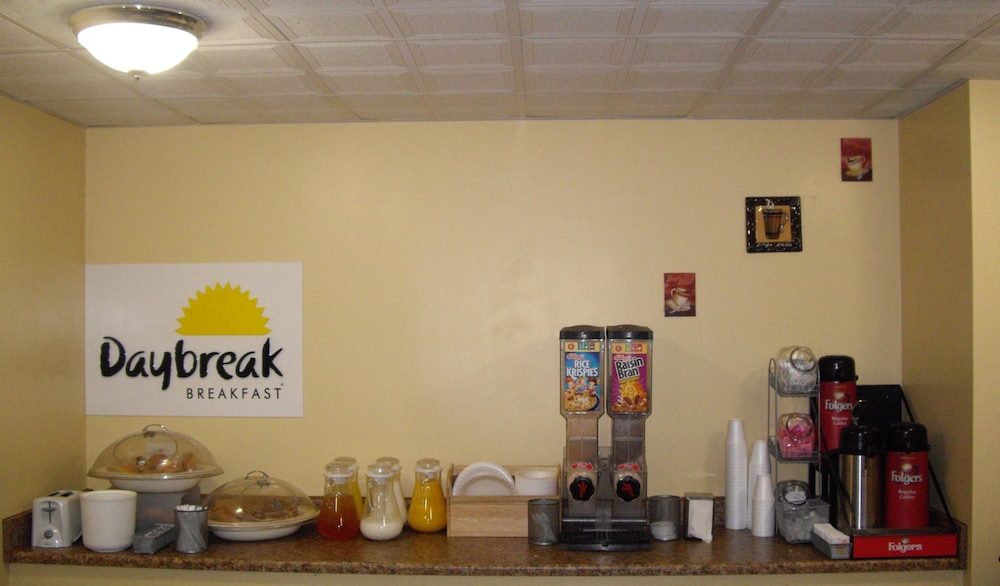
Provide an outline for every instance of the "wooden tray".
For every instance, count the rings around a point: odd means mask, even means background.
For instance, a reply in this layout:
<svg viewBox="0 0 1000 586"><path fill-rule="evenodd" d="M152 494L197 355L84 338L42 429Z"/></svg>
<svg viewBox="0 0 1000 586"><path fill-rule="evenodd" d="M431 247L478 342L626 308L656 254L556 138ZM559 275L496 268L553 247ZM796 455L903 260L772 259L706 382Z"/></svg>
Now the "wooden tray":
<svg viewBox="0 0 1000 586"><path fill-rule="evenodd" d="M527 502L534 498L545 498L541 496L452 496L452 487L457 477L466 466L453 464L448 468L445 478L445 492L447 503L447 536L452 537L528 537L528 525ZM519 471L526 469L542 469L555 471L557 479L557 494L549 495L554 498L559 498L562 484L560 465L537 465L515 466L504 465L505 469L515 477Z"/></svg>

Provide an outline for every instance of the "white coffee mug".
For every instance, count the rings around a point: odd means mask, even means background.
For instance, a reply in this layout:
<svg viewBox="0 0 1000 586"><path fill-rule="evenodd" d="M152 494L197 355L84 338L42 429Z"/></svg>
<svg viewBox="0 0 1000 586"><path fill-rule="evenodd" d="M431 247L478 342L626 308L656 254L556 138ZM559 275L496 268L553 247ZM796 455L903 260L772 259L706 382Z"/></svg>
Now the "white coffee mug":
<svg viewBox="0 0 1000 586"><path fill-rule="evenodd" d="M125 550L132 545L135 528L137 492L126 490L110 489L82 493L80 499L81 503L81 518L84 547L97 552L113 552Z"/></svg>

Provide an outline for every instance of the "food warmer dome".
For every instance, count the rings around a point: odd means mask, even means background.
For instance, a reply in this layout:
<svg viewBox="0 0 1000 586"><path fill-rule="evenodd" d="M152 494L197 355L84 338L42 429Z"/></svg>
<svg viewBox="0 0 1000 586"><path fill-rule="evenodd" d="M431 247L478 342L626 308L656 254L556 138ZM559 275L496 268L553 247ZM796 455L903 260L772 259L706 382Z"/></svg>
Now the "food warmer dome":
<svg viewBox="0 0 1000 586"><path fill-rule="evenodd" d="M98 457L88 473L91 477L109 480L114 487L141 493L177 493L191 490L198 485L201 479L222 474L223 470L206 447L189 436L169 430L162 425L152 423L139 432L128 435L109 445Z"/></svg>

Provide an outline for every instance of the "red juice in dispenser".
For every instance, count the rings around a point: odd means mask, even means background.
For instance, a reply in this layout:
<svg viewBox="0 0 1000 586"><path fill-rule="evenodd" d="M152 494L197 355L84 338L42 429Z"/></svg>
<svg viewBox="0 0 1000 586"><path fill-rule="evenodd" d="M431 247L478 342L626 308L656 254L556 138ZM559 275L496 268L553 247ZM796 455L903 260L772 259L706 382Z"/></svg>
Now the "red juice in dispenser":
<svg viewBox="0 0 1000 586"><path fill-rule="evenodd" d="M903 422L890 424L885 454L884 507L885 528L920 528L927 527L929 523L929 470L928 455L930 447L927 440L926 428L918 423Z"/></svg>
<svg viewBox="0 0 1000 586"><path fill-rule="evenodd" d="M838 449L840 445L841 432L851 424L851 414L857 400L855 365L853 358L846 356L822 356L818 362L820 374L819 413L821 437L820 447L824 455L829 451Z"/></svg>

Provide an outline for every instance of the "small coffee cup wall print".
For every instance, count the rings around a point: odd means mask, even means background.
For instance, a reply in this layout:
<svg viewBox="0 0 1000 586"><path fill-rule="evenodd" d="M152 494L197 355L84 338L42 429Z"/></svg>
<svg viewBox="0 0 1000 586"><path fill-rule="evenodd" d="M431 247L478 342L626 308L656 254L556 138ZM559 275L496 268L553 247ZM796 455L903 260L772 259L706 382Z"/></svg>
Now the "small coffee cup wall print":
<svg viewBox="0 0 1000 586"><path fill-rule="evenodd" d="M695 291L696 280L695 273L664 273L664 317L687 316L696 316Z"/></svg>
<svg viewBox="0 0 1000 586"><path fill-rule="evenodd" d="M873 177L872 168L871 138L841 138L841 181L858 181L871 182Z"/></svg>

